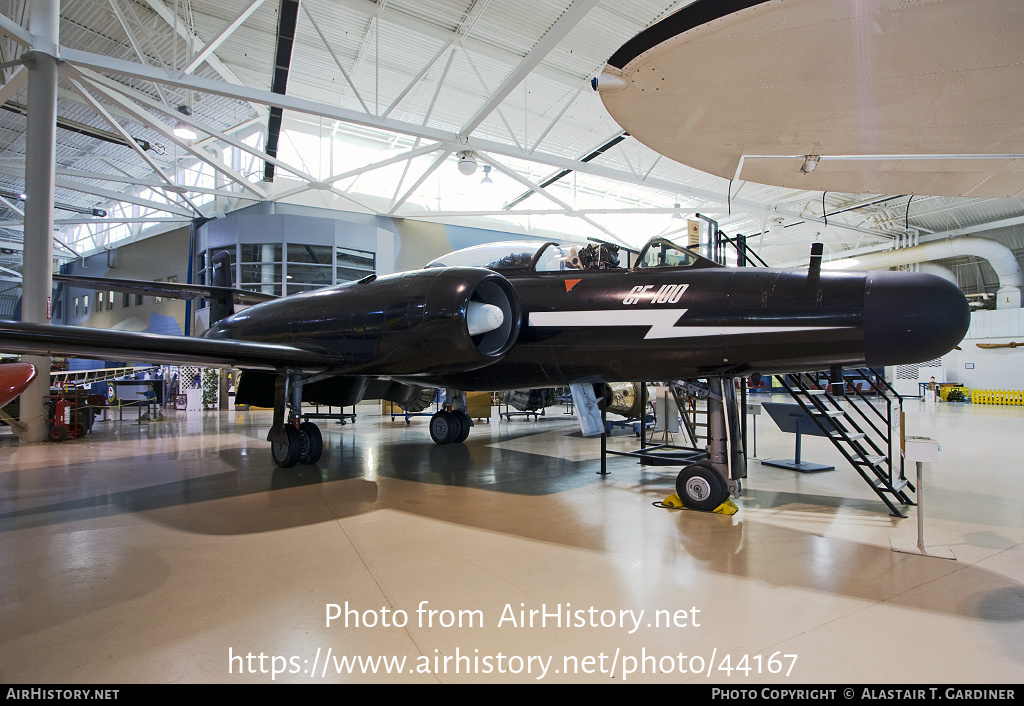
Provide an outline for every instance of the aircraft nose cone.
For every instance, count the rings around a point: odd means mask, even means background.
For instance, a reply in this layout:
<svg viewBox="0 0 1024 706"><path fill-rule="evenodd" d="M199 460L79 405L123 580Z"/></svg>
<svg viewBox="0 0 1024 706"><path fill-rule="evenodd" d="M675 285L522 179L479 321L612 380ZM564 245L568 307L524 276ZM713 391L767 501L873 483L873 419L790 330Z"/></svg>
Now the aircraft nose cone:
<svg viewBox="0 0 1024 706"><path fill-rule="evenodd" d="M969 307L965 297L957 286L935 275L911 272L874 271L868 273L866 281L864 315L864 347L867 365L872 366L895 365L928 361L938 358L958 345L966 333L970 323Z"/></svg>
<svg viewBox="0 0 1024 706"><path fill-rule="evenodd" d="M469 302L467 314L467 324L470 336L474 336L500 328L504 320L503 311L497 306L480 302Z"/></svg>

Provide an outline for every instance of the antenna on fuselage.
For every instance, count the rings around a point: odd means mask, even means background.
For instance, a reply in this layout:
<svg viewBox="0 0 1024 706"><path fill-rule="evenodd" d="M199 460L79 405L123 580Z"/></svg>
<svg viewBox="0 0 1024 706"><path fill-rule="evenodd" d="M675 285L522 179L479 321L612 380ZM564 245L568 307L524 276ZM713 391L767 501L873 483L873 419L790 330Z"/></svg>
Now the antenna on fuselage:
<svg viewBox="0 0 1024 706"><path fill-rule="evenodd" d="M823 250L823 243L819 242L812 243L808 271L809 278L815 278L820 275Z"/></svg>

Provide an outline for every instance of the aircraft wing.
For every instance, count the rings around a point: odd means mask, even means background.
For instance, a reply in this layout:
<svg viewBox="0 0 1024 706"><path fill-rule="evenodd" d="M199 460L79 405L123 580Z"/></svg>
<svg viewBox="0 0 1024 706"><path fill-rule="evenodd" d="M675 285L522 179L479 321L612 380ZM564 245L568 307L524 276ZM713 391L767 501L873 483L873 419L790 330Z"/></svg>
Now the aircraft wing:
<svg viewBox="0 0 1024 706"><path fill-rule="evenodd" d="M194 284L187 284L172 282L160 282L74 275L53 274L53 280L66 283L71 286L87 289L109 290L133 294L165 297L185 300L222 295L230 295L234 303L252 305L279 298L274 295L233 288Z"/></svg>
<svg viewBox="0 0 1024 706"><path fill-rule="evenodd" d="M337 356L317 349L300 346L154 334L17 322L0 321L0 350L6 353L23 353L45 355L75 356L94 359L175 364L193 364L214 367L240 367L263 370L274 370L285 367L306 372L320 372L341 366L344 362Z"/></svg>
<svg viewBox="0 0 1024 706"><path fill-rule="evenodd" d="M28 385L36 378L37 371L34 365L21 363L13 363L0 366L0 408L22 393Z"/></svg>

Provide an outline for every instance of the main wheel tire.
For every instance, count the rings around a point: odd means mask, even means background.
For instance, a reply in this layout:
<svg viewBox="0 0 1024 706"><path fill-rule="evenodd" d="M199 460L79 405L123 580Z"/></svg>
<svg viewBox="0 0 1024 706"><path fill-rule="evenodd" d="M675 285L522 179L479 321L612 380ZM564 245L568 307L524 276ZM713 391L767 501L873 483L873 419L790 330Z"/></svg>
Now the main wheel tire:
<svg viewBox="0 0 1024 706"><path fill-rule="evenodd" d="M322 456L323 446L323 442L322 435L318 427L315 423L306 421L300 424L299 430L301 438L301 447L299 459L299 463L306 464L314 464L318 462Z"/></svg>
<svg viewBox="0 0 1024 706"><path fill-rule="evenodd" d="M461 424L458 418L453 414L445 409L432 415L429 426L432 440L438 444L451 444L462 433Z"/></svg>
<svg viewBox="0 0 1024 706"><path fill-rule="evenodd" d="M705 461L688 466L679 473L676 480L676 488L679 498L687 508L704 511L712 511L728 499L730 494L725 481L709 462Z"/></svg>
<svg viewBox="0 0 1024 706"><path fill-rule="evenodd" d="M472 421L467 412L460 410L453 410L452 413L460 425L460 433L453 439L452 443L463 443L468 437L472 425Z"/></svg>
<svg viewBox="0 0 1024 706"><path fill-rule="evenodd" d="M286 468L290 468L294 466L298 463L301 451L302 442L300 432L293 427L287 426L284 430L287 436L287 442L271 442L271 450L274 461L279 467Z"/></svg>

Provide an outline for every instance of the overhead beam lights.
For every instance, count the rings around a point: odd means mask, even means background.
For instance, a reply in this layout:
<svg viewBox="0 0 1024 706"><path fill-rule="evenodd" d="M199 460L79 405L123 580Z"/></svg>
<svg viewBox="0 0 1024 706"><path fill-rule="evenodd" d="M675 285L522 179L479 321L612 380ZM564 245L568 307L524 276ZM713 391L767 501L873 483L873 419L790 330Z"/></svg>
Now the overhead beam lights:
<svg viewBox="0 0 1024 706"><path fill-rule="evenodd" d="M194 128L183 120L179 119L172 130L174 135L184 140L194 140L198 138L198 134ZM177 106L177 111L186 116L192 116L192 110L185 104Z"/></svg>
<svg viewBox="0 0 1024 706"><path fill-rule="evenodd" d="M89 207L82 207L54 201L54 208L71 212L103 218L107 216L106 210ZM26 193L17 193L0 190L0 197L23 202L26 201Z"/></svg>
<svg viewBox="0 0 1024 706"><path fill-rule="evenodd" d="M63 117L57 115L55 127L80 134L116 145L130 146L124 138L112 132ZM7 111L27 117L27 106L14 101L7 101L0 108ZM150 150L154 147L149 141L141 138L131 137L143 150Z"/></svg>

